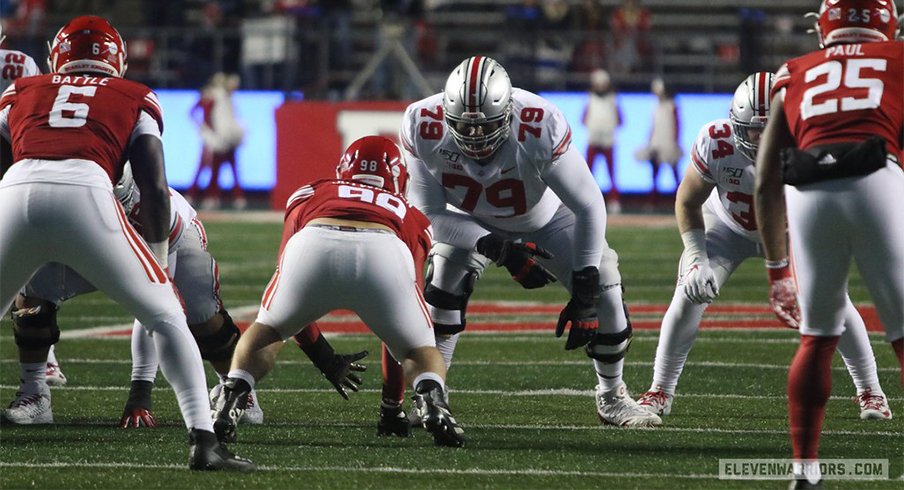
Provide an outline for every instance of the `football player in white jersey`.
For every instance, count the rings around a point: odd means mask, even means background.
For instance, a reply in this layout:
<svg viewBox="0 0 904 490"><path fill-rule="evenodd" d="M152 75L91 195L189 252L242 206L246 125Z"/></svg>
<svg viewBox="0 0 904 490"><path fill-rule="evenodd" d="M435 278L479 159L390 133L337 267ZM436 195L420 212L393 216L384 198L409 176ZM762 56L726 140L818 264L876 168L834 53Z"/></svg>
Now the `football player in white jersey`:
<svg viewBox="0 0 904 490"><path fill-rule="evenodd" d="M688 167L677 192L676 217L685 249L680 259L677 286L672 300L663 320L651 388L637 400L647 410L662 416L670 414L678 379L695 340L704 311L718 295L720 289L743 261L752 257L764 257L764 251L758 235L752 197L755 180L755 162L760 136L768 118L773 73L759 72L748 76L735 91L728 118L718 119L702 126L691 154L692 165ZM845 330L838 347L854 381L862 419L890 419L892 415L878 380L876 363L862 318L848 298L845 314Z"/></svg>
<svg viewBox="0 0 904 490"><path fill-rule="evenodd" d="M20 51L0 48L0 94L17 79L41 74L40 70L32 57ZM5 39L0 30L0 47Z"/></svg>
<svg viewBox="0 0 904 490"><path fill-rule="evenodd" d="M660 426L661 419L638 406L628 393L622 378L623 360L631 339L631 330L623 300L617 255L605 240L606 212L603 196L578 149L572 145L570 128L558 108L535 94L513 87L504 67L491 58L476 55L461 62L449 76L444 91L410 105L405 112L400 136L412 176L411 202L431 219L436 243L431 252L431 266L424 294L434 323L437 345L449 366L460 331L465 330L467 301L484 268L491 262L506 268L525 289L539 288L558 279L572 294L559 318L556 335L561 336L570 324L565 349L584 347L596 369L598 384L596 392L597 414L603 423L631 427Z"/></svg>

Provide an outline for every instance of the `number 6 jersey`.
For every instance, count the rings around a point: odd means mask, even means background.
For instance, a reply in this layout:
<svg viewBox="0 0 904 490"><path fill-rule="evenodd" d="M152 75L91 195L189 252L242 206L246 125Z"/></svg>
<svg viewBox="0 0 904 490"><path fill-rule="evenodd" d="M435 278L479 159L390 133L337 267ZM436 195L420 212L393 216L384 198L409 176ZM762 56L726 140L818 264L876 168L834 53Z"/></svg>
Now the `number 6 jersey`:
<svg viewBox="0 0 904 490"><path fill-rule="evenodd" d="M782 95L790 131L801 150L832 143L864 141L875 134L886 139L888 153L897 156L900 163L904 111L904 41L890 41L859 44L837 44L789 61L776 72L773 91Z"/></svg>
<svg viewBox="0 0 904 490"><path fill-rule="evenodd" d="M0 97L0 134L11 140L14 162L26 159L60 161L73 159L91 161L101 166L112 182L119 181L130 141L140 134L155 134L159 137L163 130L162 112L155 94L147 87L139 83L119 78L76 75L48 74L16 80Z"/></svg>

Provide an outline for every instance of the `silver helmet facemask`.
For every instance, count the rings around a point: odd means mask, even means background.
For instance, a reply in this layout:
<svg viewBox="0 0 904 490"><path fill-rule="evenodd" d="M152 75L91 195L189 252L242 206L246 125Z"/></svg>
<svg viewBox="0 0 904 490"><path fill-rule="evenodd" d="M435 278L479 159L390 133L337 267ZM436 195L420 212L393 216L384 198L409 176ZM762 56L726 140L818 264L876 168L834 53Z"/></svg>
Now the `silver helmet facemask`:
<svg viewBox="0 0 904 490"><path fill-rule="evenodd" d="M768 72L758 72L749 76L739 85L734 94L729 115L731 121L735 146L742 154L751 160L755 162L760 138L753 139L752 131L758 131L761 138L769 116L771 101L770 97L773 84L773 74Z"/></svg>
<svg viewBox="0 0 904 490"><path fill-rule="evenodd" d="M506 139L510 132L512 104L512 88L510 80L504 68L493 59L481 56L476 56L464 60L452 73L448 78L443 97L443 111L446 125L453 139L463 154L474 159L486 159L493 155Z"/></svg>

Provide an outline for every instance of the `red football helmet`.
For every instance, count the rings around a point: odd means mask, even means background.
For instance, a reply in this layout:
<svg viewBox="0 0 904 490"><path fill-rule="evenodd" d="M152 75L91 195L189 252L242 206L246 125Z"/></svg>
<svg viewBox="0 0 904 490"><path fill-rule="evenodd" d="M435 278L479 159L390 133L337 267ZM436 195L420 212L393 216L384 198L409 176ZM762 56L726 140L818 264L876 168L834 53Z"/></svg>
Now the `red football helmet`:
<svg viewBox="0 0 904 490"><path fill-rule="evenodd" d="M59 30L49 47L48 67L52 73L77 73L88 72L118 77L122 77L127 70L126 53L126 44L118 32L106 19L96 16L80 16L70 21Z"/></svg>
<svg viewBox="0 0 904 490"><path fill-rule="evenodd" d="M406 195L409 176L405 162L397 145L390 139L380 136L366 136L355 141L347 148L342 157L336 171L337 178L345 180L352 180L382 188L394 193Z"/></svg>
<svg viewBox="0 0 904 490"><path fill-rule="evenodd" d="M816 31L821 47L839 44L891 41L895 39L898 31L898 20L896 6L893 0L822 0L818 14L810 14L816 16Z"/></svg>

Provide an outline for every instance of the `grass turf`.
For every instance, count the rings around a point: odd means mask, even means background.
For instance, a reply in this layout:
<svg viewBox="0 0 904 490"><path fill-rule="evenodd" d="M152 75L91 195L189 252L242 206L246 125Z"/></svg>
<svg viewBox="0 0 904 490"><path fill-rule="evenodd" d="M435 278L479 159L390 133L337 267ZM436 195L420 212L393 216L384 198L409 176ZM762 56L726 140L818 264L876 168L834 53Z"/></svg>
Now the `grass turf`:
<svg viewBox="0 0 904 490"><path fill-rule="evenodd" d="M287 488L291 487L580 488L783 488L783 482L717 480L719 458L784 458L790 455L784 394L787 365L796 347L794 331L702 331L680 383L674 409L662 430L629 430L600 427L594 414L592 390L595 380L588 360L579 352L565 352L550 331L532 334L464 334L450 376L453 409L466 430L469 446L461 451L434 447L428 435L419 430L411 440L374 437L379 391L379 344L372 335L336 336L332 341L339 351L370 350L364 390L345 402L336 395L298 349L287 344L276 370L258 386L266 421L264 426L242 426L234 450L255 460L265 470L251 475L193 474L184 469L187 458L186 437L172 392L160 376L154 406L162 426L156 430L123 431L113 428L128 392L129 348L127 339L67 339L58 344L58 356L71 383L53 394L55 426L1 428L0 435L0 488L75 488ZM220 263L223 298L228 308L256 303L272 271L280 231L277 223L207 223L211 250ZM900 421L859 421L850 381L837 358L832 396L827 415L821 453L824 458L874 458L890 460L893 479L904 473L904 424ZM665 303L671 298L680 240L673 228L609 227L609 241L619 253L629 303ZM59 317L64 330L127 322L129 315L97 292L66 303ZM474 299L564 302L566 295L558 286L527 293L493 267L479 283ZM767 297L762 265L754 259L741 267L722 292L721 302L761 302ZM626 365L626 382L636 393L645 389L650 381L657 331L638 332ZM0 399L11 400L18 376L9 320L3 320L0 333ZM896 412L904 416L904 405L891 348L873 336L882 382ZM830 482L833 488L895 488L900 482ZM867 300L862 284L855 274L850 287L855 301Z"/></svg>

